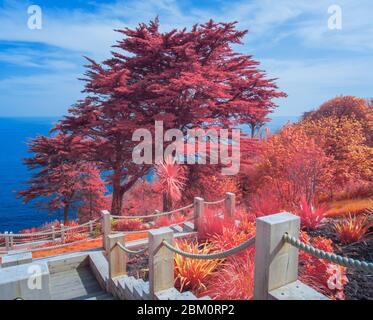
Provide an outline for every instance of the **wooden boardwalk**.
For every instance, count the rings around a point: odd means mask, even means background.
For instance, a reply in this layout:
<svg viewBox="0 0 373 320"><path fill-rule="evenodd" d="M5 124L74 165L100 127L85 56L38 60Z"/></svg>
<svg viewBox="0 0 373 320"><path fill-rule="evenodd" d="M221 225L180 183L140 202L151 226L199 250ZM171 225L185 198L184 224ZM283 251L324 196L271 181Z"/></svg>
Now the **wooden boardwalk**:
<svg viewBox="0 0 373 320"><path fill-rule="evenodd" d="M51 274L50 279L51 300L114 300L113 296L102 289L88 266L84 267L80 267L76 269Z"/></svg>

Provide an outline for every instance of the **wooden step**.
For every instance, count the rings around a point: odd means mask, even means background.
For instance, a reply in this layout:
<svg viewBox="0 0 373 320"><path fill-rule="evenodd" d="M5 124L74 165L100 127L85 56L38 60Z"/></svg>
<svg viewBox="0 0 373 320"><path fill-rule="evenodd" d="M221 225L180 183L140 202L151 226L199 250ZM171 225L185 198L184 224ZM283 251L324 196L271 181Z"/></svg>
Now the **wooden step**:
<svg viewBox="0 0 373 320"><path fill-rule="evenodd" d="M51 296L53 300L100 300L109 298L106 293L101 287L95 278L92 272L89 267L81 267L76 269L60 272L55 273L50 276L50 284Z"/></svg>
<svg viewBox="0 0 373 320"><path fill-rule="evenodd" d="M186 221L188 222L185 222L182 224L184 232L193 232L194 230L194 223L190 221Z"/></svg>
<svg viewBox="0 0 373 320"><path fill-rule="evenodd" d="M137 280L134 286L134 294L136 299L139 300L150 300L149 286L149 282L146 282L142 279L137 279Z"/></svg>

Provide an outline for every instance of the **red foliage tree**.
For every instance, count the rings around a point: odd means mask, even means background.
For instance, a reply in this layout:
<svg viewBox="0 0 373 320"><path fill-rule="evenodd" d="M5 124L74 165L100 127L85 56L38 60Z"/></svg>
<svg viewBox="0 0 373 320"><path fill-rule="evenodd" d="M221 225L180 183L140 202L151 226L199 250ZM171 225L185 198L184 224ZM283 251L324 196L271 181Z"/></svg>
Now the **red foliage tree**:
<svg viewBox="0 0 373 320"><path fill-rule="evenodd" d="M153 214L157 210L162 210L162 193L161 186L157 183L149 183L148 181L140 179L134 185L129 191L124 194L123 198L122 211L124 215L149 215Z"/></svg>
<svg viewBox="0 0 373 320"><path fill-rule="evenodd" d="M135 29L117 30L126 36L116 46L121 52L112 52L112 58L100 64L91 59L88 67L85 91L89 95L69 111L73 114L65 118L60 127L67 131L84 135L90 142L90 159L99 163L102 169L110 171L109 179L113 192L111 209L113 213L121 213L123 194L131 188L138 179L148 173L151 167L147 165L136 165L131 161L134 144L131 140L134 129L143 128L154 132L154 120L164 120L164 129L175 128L185 132L189 128L205 128L213 124L217 128L245 123L255 115L265 117L275 106L271 99L285 95L278 91L273 79L267 79L264 72L257 69L258 63L250 56L234 53L231 44L239 44L246 31L237 31L234 23L216 23L211 20L205 24L196 25L190 30L173 30L163 33L159 32L159 23L156 19L148 24L142 23Z"/></svg>
<svg viewBox="0 0 373 320"><path fill-rule="evenodd" d="M81 178L78 192L81 203L79 207L78 214L79 220L84 221L93 219L99 217L101 211L108 208L109 204L108 199L105 195L107 191L104 181L100 178L100 171L94 166L88 164L84 166L84 171L81 172Z"/></svg>
<svg viewBox="0 0 373 320"><path fill-rule="evenodd" d="M29 151L35 154L34 156L23 160L30 170L39 169L28 182L29 186L26 190L19 191L18 195L24 198L26 203L40 197L42 199L34 204L49 211L63 210L64 218L64 223L68 223L70 209L82 206L89 206L91 211L95 207L85 201L88 194L97 200L102 199L102 194L104 188L97 172L91 165L80 161L76 161L77 156L76 152L82 148L82 140L78 137L59 133L52 137L39 136L31 140L29 147Z"/></svg>

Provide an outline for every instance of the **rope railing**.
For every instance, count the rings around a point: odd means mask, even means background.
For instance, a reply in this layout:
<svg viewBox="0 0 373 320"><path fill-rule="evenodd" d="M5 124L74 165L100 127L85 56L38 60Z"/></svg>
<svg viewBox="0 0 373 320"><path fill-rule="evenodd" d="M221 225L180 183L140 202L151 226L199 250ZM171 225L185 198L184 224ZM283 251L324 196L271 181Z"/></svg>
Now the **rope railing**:
<svg viewBox="0 0 373 320"><path fill-rule="evenodd" d="M252 237L239 245L229 249L223 251L211 253L209 254L200 254L187 252L183 251L178 248L173 246L165 240L162 241L162 244L167 248L173 252L187 258L204 260L208 260L223 259L235 254L249 247L255 243L255 237Z"/></svg>
<svg viewBox="0 0 373 320"><path fill-rule="evenodd" d="M97 219L91 220L89 221L80 225L76 226L69 227L65 227L64 230L65 232L78 229L83 227L87 227L91 224L93 223L93 224L100 220L100 218L95 218Z"/></svg>
<svg viewBox="0 0 373 320"><path fill-rule="evenodd" d="M209 205L215 205L220 204L224 202L225 202L226 199L224 197L223 199L214 201L204 201L204 204Z"/></svg>
<svg viewBox="0 0 373 320"><path fill-rule="evenodd" d="M327 260L333 263L335 263L348 268L352 268L364 271L373 272L373 263L357 260L321 250L302 242L298 239L289 235L289 234L285 233L283 237L284 241L303 251L319 258Z"/></svg>
<svg viewBox="0 0 373 320"><path fill-rule="evenodd" d="M40 236L52 235L53 234L60 233L63 231L59 228L55 228L57 229L50 229L46 231L43 231L31 233L0 233L0 237L7 237L11 236L15 238ZM95 218L97 219L91 220L78 226L66 227L62 230L65 232L78 229L80 228L87 227L91 224L95 224L100 218Z"/></svg>
<svg viewBox="0 0 373 320"><path fill-rule="evenodd" d="M12 233L2 233L1 232L0 237L7 237L11 236L15 238L30 237L43 236L50 235L56 232L60 232L58 231L49 230L47 231L43 231L31 233L18 233L20 234Z"/></svg>
<svg viewBox="0 0 373 320"><path fill-rule="evenodd" d="M148 248L146 247L142 249L136 251L132 250L129 249L124 246L119 242L117 242L116 245L123 251L128 254L132 254L134 255L144 253Z"/></svg>
<svg viewBox="0 0 373 320"><path fill-rule="evenodd" d="M131 216L115 215L111 215L112 218L119 219L146 219L155 218L168 215L181 211L191 208L194 206L194 203L192 203L188 205L171 211L158 213L154 214L138 216Z"/></svg>

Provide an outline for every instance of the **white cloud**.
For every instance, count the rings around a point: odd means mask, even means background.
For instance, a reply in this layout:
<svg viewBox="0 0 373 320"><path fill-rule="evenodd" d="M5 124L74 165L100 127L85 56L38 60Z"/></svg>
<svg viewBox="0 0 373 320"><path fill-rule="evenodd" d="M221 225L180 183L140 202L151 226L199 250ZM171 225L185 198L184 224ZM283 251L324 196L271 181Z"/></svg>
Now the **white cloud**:
<svg viewBox="0 0 373 320"><path fill-rule="evenodd" d="M238 28L249 29L250 33L245 39L245 45L238 48L238 50L261 57L263 67L271 75L279 78L278 83L281 89L289 94L288 99L281 99L279 113L284 114L299 114L307 108L316 106L326 99L338 94L354 94L364 96L369 95L368 83L372 84L371 67L373 59L367 56L373 48L373 26L371 19L373 8L370 0L362 0L357 5L355 1L340 0L336 2L342 7L343 29L331 31L327 27L328 14L327 9L331 3L321 0L276 1L272 0L241 1L221 1L207 8L189 7L185 2L173 0L120 0L110 4L96 3L93 11L59 9L55 7L41 6L43 11L43 30L28 30L27 25L27 5L32 3L6 1L0 16L0 40L12 43L28 43L36 49L27 49L27 44L0 52L0 62L34 69L38 73L31 77L20 76L4 77L0 82L0 95L6 94L6 104L17 106L23 112L28 108L27 99L34 99L41 113L59 114L65 111L79 95L83 84L75 79L81 75L84 61L81 55L85 54L100 61L108 56L112 46L122 35L112 31L117 28L134 27L140 22L147 22L159 14L162 30L189 27L198 22L205 22L211 18L217 21L239 21ZM291 58L285 58L286 53L292 54ZM51 101L56 104L47 108ZM4 114L3 104L0 113ZM295 53L300 55L294 59Z"/></svg>
<svg viewBox="0 0 373 320"><path fill-rule="evenodd" d="M0 54L0 62L4 62L6 63L24 67L53 70L58 72L62 70L73 69L80 67L79 65L73 62L73 59L66 59L66 52L61 52L57 50L52 51L48 50L42 50L30 49L26 47L22 46L4 50ZM78 57L74 56L75 60Z"/></svg>

